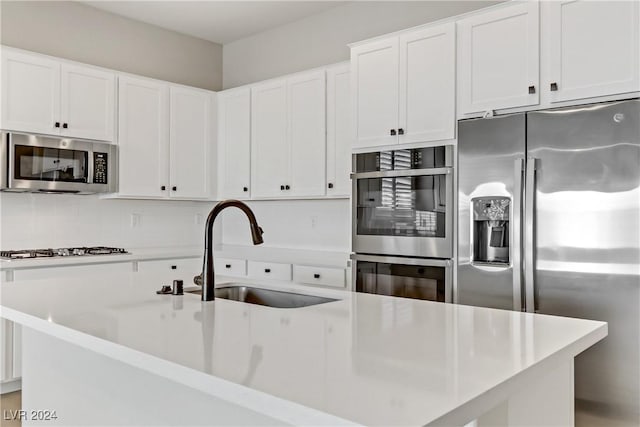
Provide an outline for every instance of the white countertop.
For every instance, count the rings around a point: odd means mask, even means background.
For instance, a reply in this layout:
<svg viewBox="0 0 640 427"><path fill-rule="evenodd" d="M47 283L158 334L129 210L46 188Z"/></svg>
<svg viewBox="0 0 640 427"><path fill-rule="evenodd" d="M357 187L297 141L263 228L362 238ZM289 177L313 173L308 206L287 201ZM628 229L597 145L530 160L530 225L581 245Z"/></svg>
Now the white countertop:
<svg viewBox="0 0 640 427"><path fill-rule="evenodd" d="M0 260L0 271L11 269L25 269L62 266L114 263L150 260L172 259L202 257L203 249L199 247L171 247L169 248L137 248L127 249L129 254L118 255L80 256L40 258L36 259ZM266 247L268 246L244 246L224 245L216 247L214 251L214 257L234 258L259 261L289 263L301 265L323 266L327 267L346 268L349 261L349 252L324 251Z"/></svg>
<svg viewBox="0 0 640 427"><path fill-rule="evenodd" d="M526 378L543 373L558 358L571 358L607 335L607 323L457 305L310 288L307 293L339 297L339 301L297 309L278 309L220 299L203 304L196 295L172 296L155 294L159 281L139 274L112 275L88 281L80 279L59 279L2 283L1 316L13 321L210 394L235 401L266 414L275 412L295 424L311 419L332 424L345 420L367 425L423 425L496 398L500 394L526 384Z"/></svg>

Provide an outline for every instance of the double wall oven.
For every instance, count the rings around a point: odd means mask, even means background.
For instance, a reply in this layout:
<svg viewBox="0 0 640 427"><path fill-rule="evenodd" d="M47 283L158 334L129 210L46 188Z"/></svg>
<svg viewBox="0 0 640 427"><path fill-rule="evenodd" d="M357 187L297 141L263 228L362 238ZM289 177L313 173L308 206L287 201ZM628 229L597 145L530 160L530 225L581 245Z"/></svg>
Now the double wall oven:
<svg viewBox="0 0 640 427"><path fill-rule="evenodd" d="M452 302L452 284L453 226L453 171L452 146L437 146L425 148L404 149L357 154L353 156L352 192L354 282L356 292L363 292L447 302Z"/></svg>

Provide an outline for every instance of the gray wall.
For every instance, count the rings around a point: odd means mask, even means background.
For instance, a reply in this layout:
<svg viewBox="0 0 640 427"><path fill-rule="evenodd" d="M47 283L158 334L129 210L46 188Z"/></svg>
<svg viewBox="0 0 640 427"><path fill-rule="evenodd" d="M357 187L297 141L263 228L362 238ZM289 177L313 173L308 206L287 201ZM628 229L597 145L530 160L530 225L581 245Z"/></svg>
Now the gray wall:
<svg viewBox="0 0 640 427"><path fill-rule="evenodd" d="M1 0L0 40L2 44L108 68L212 90L220 90L222 86L222 49L221 45L109 13L80 3L64 1L7 1Z"/></svg>
<svg viewBox="0 0 640 427"><path fill-rule="evenodd" d="M351 2L289 24L223 45L223 72L225 89L290 73L346 60L349 58L348 43L357 41L475 10L499 3L498 1L452 1Z"/></svg>

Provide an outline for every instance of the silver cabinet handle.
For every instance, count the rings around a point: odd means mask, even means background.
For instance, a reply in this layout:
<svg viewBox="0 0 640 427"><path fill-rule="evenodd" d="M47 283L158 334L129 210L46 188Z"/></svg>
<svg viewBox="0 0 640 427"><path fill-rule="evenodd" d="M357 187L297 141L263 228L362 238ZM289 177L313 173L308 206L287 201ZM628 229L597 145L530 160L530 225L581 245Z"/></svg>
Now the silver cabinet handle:
<svg viewBox="0 0 640 427"><path fill-rule="evenodd" d="M513 295L514 310L519 311L523 311L522 290L522 260L521 256L522 244L522 221L522 198L524 189L523 186L524 182L523 175L525 169L524 158L517 158L514 163L514 175L515 179L513 193L513 206L512 208L513 220L510 233L510 248L512 252Z"/></svg>
<svg viewBox="0 0 640 427"><path fill-rule="evenodd" d="M536 159L528 156L526 166L525 203L525 223L524 240L525 238L524 251L525 301L525 307L527 312L535 312L535 287L534 270L535 266L534 261L534 225L536 178Z"/></svg>

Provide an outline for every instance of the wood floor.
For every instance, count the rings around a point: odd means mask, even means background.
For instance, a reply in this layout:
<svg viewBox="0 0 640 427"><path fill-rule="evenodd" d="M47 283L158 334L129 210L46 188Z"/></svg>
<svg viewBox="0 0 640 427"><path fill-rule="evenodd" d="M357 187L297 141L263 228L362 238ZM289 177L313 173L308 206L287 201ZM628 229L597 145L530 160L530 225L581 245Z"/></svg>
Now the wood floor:
<svg viewBox="0 0 640 427"><path fill-rule="evenodd" d="M9 411L16 411L21 409L21 391L15 391L17 392L8 393L0 395L0 427L20 427L22 423L18 420L10 420L11 417Z"/></svg>

